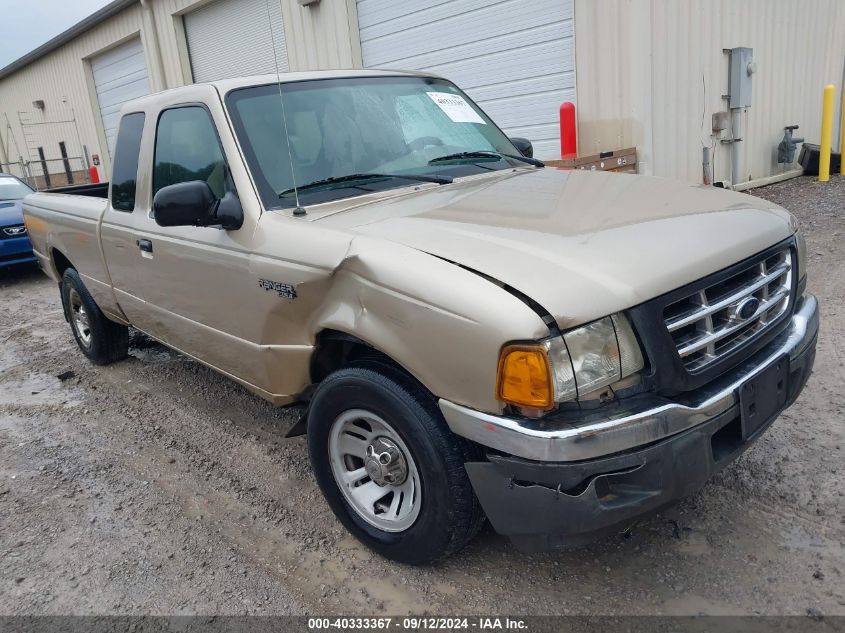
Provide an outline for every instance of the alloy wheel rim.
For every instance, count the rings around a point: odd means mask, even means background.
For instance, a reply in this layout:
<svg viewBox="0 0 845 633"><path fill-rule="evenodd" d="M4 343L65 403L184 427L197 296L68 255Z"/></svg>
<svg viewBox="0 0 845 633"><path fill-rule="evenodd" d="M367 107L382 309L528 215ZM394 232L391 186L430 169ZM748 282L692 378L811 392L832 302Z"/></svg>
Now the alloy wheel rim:
<svg viewBox="0 0 845 633"><path fill-rule="evenodd" d="M380 416L362 409L354 409L343 412L335 419L330 429L328 450L332 472L339 488L345 499L359 517L374 527L389 532L401 532L412 526L419 514L422 500L419 474L413 457L399 434Z"/></svg>
<svg viewBox="0 0 845 633"><path fill-rule="evenodd" d="M90 347L92 335L89 316L82 302L82 300L77 290L72 288L69 294L69 299L71 322L74 331L82 345L87 349Z"/></svg>

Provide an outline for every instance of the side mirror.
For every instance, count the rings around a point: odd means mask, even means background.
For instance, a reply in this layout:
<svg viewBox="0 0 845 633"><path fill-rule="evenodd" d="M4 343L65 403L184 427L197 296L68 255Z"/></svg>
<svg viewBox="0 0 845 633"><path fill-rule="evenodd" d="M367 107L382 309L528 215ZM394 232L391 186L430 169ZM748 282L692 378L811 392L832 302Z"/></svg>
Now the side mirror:
<svg viewBox="0 0 845 633"><path fill-rule="evenodd" d="M204 181L197 180L179 183L164 187L155 194L153 202L153 212L156 223L161 226L208 226L216 222L214 218L217 202L208 184Z"/></svg>
<svg viewBox="0 0 845 633"><path fill-rule="evenodd" d="M234 192L228 191L221 200L216 199L207 182L198 180L179 183L164 187L155 194L153 202L153 212L156 223L161 226L219 226L228 231L242 227L244 216L240 202Z"/></svg>
<svg viewBox="0 0 845 633"><path fill-rule="evenodd" d="M227 190L217 206L215 217L216 223L226 230L234 230L239 229L243 225L244 217L243 209L237 196L232 190Z"/></svg>
<svg viewBox="0 0 845 633"><path fill-rule="evenodd" d="M524 138L518 137L514 137L509 139L516 148L520 153L522 155L529 158L533 158L533 146L530 140Z"/></svg>

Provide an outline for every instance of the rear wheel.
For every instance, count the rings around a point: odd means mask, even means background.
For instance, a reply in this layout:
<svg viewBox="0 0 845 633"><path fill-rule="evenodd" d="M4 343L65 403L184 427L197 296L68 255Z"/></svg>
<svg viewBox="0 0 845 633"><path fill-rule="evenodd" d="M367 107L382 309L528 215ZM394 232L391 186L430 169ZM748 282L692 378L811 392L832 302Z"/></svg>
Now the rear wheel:
<svg viewBox="0 0 845 633"><path fill-rule="evenodd" d="M484 521L484 515L472 490L464 465L473 451L473 447L449 431L432 396L402 371L386 364L374 363L342 369L326 378L313 396L308 418L308 442L310 459L320 488L337 517L352 534L381 555L400 562L415 564L429 563L454 553L477 533Z"/></svg>
<svg viewBox="0 0 845 633"><path fill-rule="evenodd" d="M75 339L79 348L87 358L96 364L105 365L124 358L128 352L128 327L109 320L97 306L75 269L69 268L63 273L61 287L62 302Z"/></svg>

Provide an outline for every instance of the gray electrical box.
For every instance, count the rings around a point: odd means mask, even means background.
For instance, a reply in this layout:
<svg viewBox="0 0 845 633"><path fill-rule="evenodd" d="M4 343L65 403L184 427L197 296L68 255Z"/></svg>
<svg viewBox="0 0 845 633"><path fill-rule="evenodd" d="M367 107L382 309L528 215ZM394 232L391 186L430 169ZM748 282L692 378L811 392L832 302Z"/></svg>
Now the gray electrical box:
<svg viewBox="0 0 845 633"><path fill-rule="evenodd" d="M712 114L712 132L716 133L728 130L730 126L730 113L727 111L720 111Z"/></svg>
<svg viewBox="0 0 845 633"><path fill-rule="evenodd" d="M756 70L753 60L753 49L745 47L730 48L729 75L729 91L730 98L729 105L730 109L749 107L752 102L752 75Z"/></svg>

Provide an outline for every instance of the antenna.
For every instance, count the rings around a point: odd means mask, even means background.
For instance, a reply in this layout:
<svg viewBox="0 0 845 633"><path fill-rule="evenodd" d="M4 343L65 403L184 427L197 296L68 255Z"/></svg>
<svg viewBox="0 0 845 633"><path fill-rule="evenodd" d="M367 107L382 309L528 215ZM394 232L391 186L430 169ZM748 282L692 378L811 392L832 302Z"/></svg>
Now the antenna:
<svg viewBox="0 0 845 633"><path fill-rule="evenodd" d="M277 86L279 91L279 95L284 133L284 140L287 146L296 206L293 212L293 216L304 216L307 212L300 204L292 155L289 136L282 88L281 85L281 77L277 46L273 26L273 22L270 7L270 1L276 1L280 15L280 23L283 24L283 18L280 0L266 0L265 3L267 9L268 23L270 30L274 61L277 78Z"/></svg>

